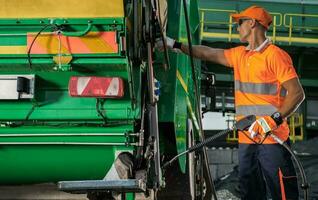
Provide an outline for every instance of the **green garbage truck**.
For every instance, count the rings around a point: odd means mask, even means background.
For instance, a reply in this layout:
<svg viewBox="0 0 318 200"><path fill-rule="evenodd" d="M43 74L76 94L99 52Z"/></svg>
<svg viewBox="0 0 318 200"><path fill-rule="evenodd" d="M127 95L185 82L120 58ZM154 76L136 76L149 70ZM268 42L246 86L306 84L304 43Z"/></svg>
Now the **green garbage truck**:
<svg viewBox="0 0 318 200"><path fill-rule="evenodd" d="M199 20L197 0L185 1L179 0L167 1L168 22L164 32L159 5L161 1L149 0L53 0L1 0L0 23L0 164L1 184L26 184L54 182L60 190L68 192L87 193L89 199L137 199L138 194L145 199L156 199L166 191L174 187L176 199L211 199L212 186L205 150L180 157L176 163L166 168L162 167L165 162L203 139L200 117L200 104L199 99L201 74L199 61L190 62L190 57L172 52L156 50L155 43L166 34L183 42L199 43ZM178 186L181 192L175 192ZM187 24L190 31L186 31Z"/></svg>

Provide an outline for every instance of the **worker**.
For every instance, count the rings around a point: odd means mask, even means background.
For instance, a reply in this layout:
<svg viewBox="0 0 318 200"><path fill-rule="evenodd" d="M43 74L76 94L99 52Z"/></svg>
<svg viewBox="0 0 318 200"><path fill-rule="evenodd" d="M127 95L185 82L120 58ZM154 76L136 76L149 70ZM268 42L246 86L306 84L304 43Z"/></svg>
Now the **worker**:
<svg viewBox="0 0 318 200"><path fill-rule="evenodd" d="M260 200L267 199L266 184L272 199L277 200L286 199L291 200L299 198L298 187L294 166L291 160L291 155L280 145L270 137L266 137L266 133L270 132L289 144L289 130L286 118L293 113L304 99L304 93L292 63L290 56L283 50L271 43L270 39L266 37L266 32L269 28L272 22L272 17L264 8L257 6L252 6L239 13L230 15L237 24L237 30L240 37L240 41L248 45L227 49L221 49L198 45L193 46L193 56L196 58L221 64L234 70L236 119L238 120L247 115L257 115L257 121L250 126L248 131L239 132L239 186L241 199L248 200ZM189 55L189 49L187 45L166 37L167 47L176 52L182 52ZM164 45L159 42L157 45L159 49Z"/></svg>

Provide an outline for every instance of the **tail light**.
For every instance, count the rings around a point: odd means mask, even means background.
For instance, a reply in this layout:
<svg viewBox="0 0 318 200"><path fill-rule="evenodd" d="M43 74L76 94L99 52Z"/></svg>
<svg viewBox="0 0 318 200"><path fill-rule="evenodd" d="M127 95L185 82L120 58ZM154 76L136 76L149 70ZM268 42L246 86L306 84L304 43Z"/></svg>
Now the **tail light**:
<svg viewBox="0 0 318 200"><path fill-rule="evenodd" d="M78 77L74 76L70 78L69 85L69 92L70 96L75 97L85 97L106 98L119 98L123 97L124 94L123 81L121 78L117 77L106 77L84 76L80 76Z"/></svg>

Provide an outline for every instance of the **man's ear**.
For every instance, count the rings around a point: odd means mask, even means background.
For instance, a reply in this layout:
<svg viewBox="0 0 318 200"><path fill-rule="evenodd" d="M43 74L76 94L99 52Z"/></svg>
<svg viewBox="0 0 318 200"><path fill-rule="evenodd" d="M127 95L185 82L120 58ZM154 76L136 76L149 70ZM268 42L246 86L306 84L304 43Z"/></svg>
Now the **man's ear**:
<svg viewBox="0 0 318 200"><path fill-rule="evenodd" d="M255 19L251 19L253 20L250 20L250 24L252 28L255 28L258 24L258 23Z"/></svg>

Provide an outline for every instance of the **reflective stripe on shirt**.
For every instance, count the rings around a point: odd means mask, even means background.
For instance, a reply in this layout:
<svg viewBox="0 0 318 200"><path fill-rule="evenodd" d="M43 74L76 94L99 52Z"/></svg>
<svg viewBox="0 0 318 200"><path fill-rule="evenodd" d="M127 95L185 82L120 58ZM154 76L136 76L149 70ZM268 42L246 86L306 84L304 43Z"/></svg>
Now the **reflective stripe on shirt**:
<svg viewBox="0 0 318 200"><path fill-rule="evenodd" d="M256 83L246 82L242 82L238 80L235 80L235 90L237 90L243 93L261 94L266 95L276 95L277 93L277 85L274 83ZM287 93L287 90L283 88L281 88L280 92L280 96L283 97L285 97Z"/></svg>
<svg viewBox="0 0 318 200"><path fill-rule="evenodd" d="M237 115L241 115L245 116L250 115L263 116L270 115L277 111L277 109L275 106L269 105L239 105L237 106L236 107L236 113Z"/></svg>
<svg viewBox="0 0 318 200"><path fill-rule="evenodd" d="M277 85L273 83L256 83L246 82L242 82L238 80L235 80L235 90L238 90L244 93L262 94L267 95L273 95L277 94Z"/></svg>

